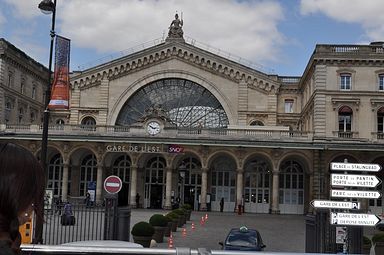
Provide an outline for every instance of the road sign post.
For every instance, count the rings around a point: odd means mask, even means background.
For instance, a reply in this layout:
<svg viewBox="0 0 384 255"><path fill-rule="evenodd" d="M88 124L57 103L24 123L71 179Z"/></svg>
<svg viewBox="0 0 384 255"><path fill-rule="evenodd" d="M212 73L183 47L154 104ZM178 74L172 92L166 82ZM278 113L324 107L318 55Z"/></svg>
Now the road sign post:
<svg viewBox="0 0 384 255"><path fill-rule="evenodd" d="M122 187L122 183L121 179L118 176L112 175L106 178L104 182L104 188L107 193L112 194L116 194L120 191Z"/></svg>
<svg viewBox="0 0 384 255"><path fill-rule="evenodd" d="M330 220L332 225L363 226L374 226L381 220L376 215L372 214L366 214L346 213L331 213L331 215Z"/></svg>
<svg viewBox="0 0 384 255"><path fill-rule="evenodd" d="M358 202L339 201L322 200L313 200L312 202L311 200L311 205L315 208L334 209L351 209L356 210L360 209L360 203Z"/></svg>

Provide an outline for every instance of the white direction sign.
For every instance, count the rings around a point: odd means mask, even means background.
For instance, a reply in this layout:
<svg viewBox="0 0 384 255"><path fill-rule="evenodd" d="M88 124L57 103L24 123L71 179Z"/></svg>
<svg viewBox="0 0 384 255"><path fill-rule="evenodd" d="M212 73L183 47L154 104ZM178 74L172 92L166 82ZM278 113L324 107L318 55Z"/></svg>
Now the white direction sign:
<svg viewBox="0 0 384 255"><path fill-rule="evenodd" d="M311 205L316 208L321 208L340 209L360 209L360 203L358 202L352 202L338 201L320 200L313 200L312 202L311 200Z"/></svg>
<svg viewBox="0 0 384 255"><path fill-rule="evenodd" d="M380 197L381 195L379 192L375 191L366 191L348 190L331 190L331 196L333 197L337 197L356 198L363 198L376 199Z"/></svg>
<svg viewBox="0 0 384 255"><path fill-rule="evenodd" d="M375 187L382 181L373 175L362 175L342 174L331 174L331 185L334 186L340 186L361 187Z"/></svg>
<svg viewBox="0 0 384 255"><path fill-rule="evenodd" d="M363 214L343 213L331 213L331 217L330 218L331 224L336 225L348 225L367 226L375 226L380 220L376 215L372 214Z"/></svg>
<svg viewBox="0 0 384 255"><path fill-rule="evenodd" d="M347 171L360 171L373 172L377 172L381 170L381 166L377 164L370 164L350 163L340 163L332 162L330 168L332 169L330 170Z"/></svg>

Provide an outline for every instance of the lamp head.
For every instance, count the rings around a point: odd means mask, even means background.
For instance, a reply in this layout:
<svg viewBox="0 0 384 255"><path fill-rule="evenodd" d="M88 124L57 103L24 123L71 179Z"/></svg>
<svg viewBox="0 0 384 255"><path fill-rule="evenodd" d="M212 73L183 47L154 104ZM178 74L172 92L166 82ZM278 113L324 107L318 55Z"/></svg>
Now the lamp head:
<svg viewBox="0 0 384 255"><path fill-rule="evenodd" d="M50 0L42 0L38 6L39 9L45 14L50 14L54 12L55 8L55 4Z"/></svg>
<svg viewBox="0 0 384 255"><path fill-rule="evenodd" d="M182 162L178 169L179 171L180 176L183 178L185 177L185 173L187 170L186 166L185 166L184 162Z"/></svg>

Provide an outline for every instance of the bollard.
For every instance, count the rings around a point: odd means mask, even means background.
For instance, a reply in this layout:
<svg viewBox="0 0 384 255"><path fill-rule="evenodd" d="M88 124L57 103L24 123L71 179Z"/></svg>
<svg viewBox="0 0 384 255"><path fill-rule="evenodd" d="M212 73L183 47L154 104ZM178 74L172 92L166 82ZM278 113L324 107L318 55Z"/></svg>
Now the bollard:
<svg viewBox="0 0 384 255"><path fill-rule="evenodd" d="M118 207L117 212L117 240L125 241L129 241L130 239L130 224L131 212L131 208L129 207Z"/></svg>

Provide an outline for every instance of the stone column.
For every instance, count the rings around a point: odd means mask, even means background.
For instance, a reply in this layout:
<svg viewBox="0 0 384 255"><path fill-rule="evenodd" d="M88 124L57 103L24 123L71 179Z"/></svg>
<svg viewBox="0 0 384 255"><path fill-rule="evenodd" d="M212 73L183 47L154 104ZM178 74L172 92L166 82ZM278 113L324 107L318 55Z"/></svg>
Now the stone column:
<svg viewBox="0 0 384 255"><path fill-rule="evenodd" d="M274 169L272 172L273 176L272 177L272 199L271 210L271 214L278 214L280 213L279 206L279 173L278 169Z"/></svg>
<svg viewBox="0 0 384 255"><path fill-rule="evenodd" d="M102 164L100 163L98 163L97 168L97 174L96 191L96 202L97 204L101 204L102 200L102 195L103 181L103 177Z"/></svg>
<svg viewBox="0 0 384 255"><path fill-rule="evenodd" d="M201 199L200 210L203 211L207 211L207 183L208 185L207 179L207 175L208 169L206 168L202 168L202 180L201 195Z"/></svg>
<svg viewBox="0 0 384 255"><path fill-rule="evenodd" d="M309 184L308 193L309 191L308 198L309 198L308 201L312 201L313 199L313 189L312 189L314 182L314 177L312 172L309 176ZM314 209L312 206L309 206L308 209L308 213L313 213Z"/></svg>
<svg viewBox="0 0 384 255"><path fill-rule="evenodd" d="M62 184L61 191L61 198L63 202L68 200L68 183L69 167L68 163L64 163L63 166Z"/></svg>
<svg viewBox="0 0 384 255"><path fill-rule="evenodd" d="M236 209L238 205L242 204L243 194L244 187L243 186L243 174L244 170L242 169L237 169L237 175L236 198Z"/></svg>
<svg viewBox="0 0 384 255"><path fill-rule="evenodd" d="M166 167L166 196L164 209L168 209L168 210L172 209L171 199L172 183L172 168L170 167Z"/></svg>
<svg viewBox="0 0 384 255"><path fill-rule="evenodd" d="M132 165L131 168L131 173L130 190L130 204L131 208L137 208L138 206L136 203L137 185L137 165Z"/></svg>

